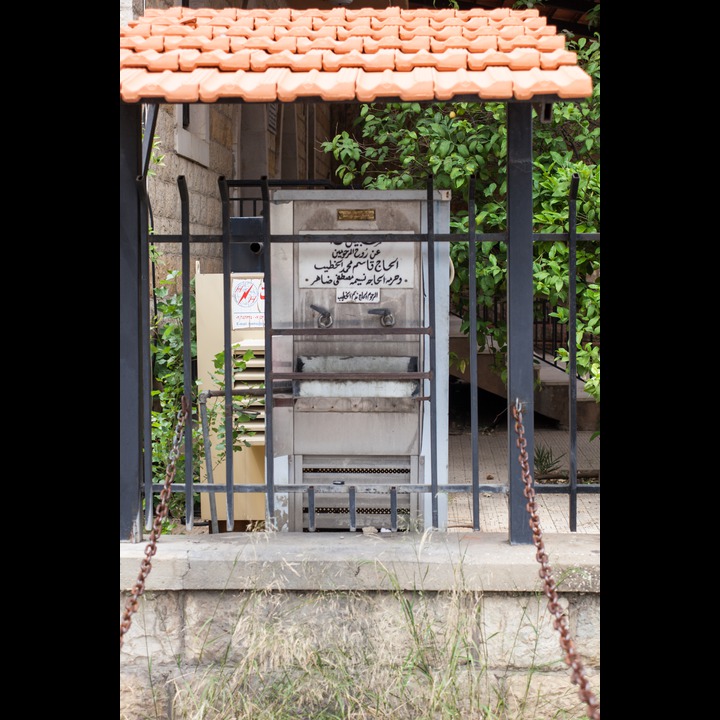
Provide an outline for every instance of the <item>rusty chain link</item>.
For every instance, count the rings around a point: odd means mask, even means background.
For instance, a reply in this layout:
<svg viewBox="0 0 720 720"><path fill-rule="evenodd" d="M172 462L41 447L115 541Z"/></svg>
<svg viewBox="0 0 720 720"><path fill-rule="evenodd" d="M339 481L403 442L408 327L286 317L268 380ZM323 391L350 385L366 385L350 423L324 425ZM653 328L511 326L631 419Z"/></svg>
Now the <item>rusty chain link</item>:
<svg viewBox="0 0 720 720"><path fill-rule="evenodd" d="M519 459L525 486L524 494L528 501L526 508L530 516L529 524L532 530L534 543L537 549L536 558L541 566L539 574L545 585L544 593L549 598L548 609L554 618L553 625L560 634L560 644L565 654L565 662L572 670L572 683L579 685L579 695L587 707L589 720L600 720L599 702L592 692L581 661L577 654L568 627L567 618L559 604L556 585L544 546L532 477L530 473L527 449L527 442L524 436L524 427L522 423L522 412L520 402L517 398L512 410L515 421L515 431L518 436L516 443L520 451Z"/></svg>
<svg viewBox="0 0 720 720"><path fill-rule="evenodd" d="M162 523L168 513L168 504L171 494L171 488L176 471L176 465L184 432L185 423L189 413L188 404L185 396L182 396L182 408L177 414L178 423L175 430L172 448L169 454L169 460L166 472L165 483L160 495L160 501L157 508L149 541L145 550L145 557L142 562L138 580L134 586L125 607L120 627L120 648L122 648L125 634L130 628L132 615L137 611L139 598L143 594L145 581L151 570L150 558L154 556L157 550L157 539L162 533ZM152 502L152 498L146 498L146 502Z"/></svg>

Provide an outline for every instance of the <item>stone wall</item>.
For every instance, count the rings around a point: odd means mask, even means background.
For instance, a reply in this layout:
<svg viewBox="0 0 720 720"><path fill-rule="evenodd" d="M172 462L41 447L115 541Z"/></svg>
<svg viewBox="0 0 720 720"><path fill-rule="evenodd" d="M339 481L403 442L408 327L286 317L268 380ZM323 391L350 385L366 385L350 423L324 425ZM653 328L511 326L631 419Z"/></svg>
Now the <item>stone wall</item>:
<svg viewBox="0 0 720 720"><path fill-rule="evenodd" d="M364 717L359 708L399 720L433 720L453 706L465 717L502 717L511 720L542 720L559 717L580 718L588 711L571 678L538 573L534 547L511 545L494 533L370 536L347 533L232 533L198 539L161 538L146 585L121 648L121 720L181 717L195 703L222 704L229 717L250 718L260 713L248 708L276 708L274 717L312 717L313 709L345 704L347 717ZM599 694L600 669L599 614L599 536L554 535L545 541L570 633L594 692ZM121 616L136 578L145 546L121 544ZM497 715L480 715L485 706Z"/></svg>

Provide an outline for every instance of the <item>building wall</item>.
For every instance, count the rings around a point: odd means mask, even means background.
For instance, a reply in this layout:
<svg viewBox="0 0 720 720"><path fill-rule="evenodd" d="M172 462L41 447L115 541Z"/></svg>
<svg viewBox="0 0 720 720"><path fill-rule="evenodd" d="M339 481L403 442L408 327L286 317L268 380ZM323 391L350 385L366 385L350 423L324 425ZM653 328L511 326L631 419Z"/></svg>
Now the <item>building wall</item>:
<svg viewBox="0 0 720 720"><path fill-rule="evenodd" d="M188 185L190 235L222 235L222 211L217 178L259 180L263 175L273 179L331 179L330 157L321 150L320 144L331 136L330 106L324 102L311 105L314 124L308 125L308 105L301 103L283 106L260 104L250 109L248 104L229 103L202 106L209 116L209 161L205 163L179 155L177 137L178 132L177 105L160 104L155 134L158 149L153 154L163 162L152 164L147 186L151 212L150 223L153 233L159 235L176 235L181 233L181 205L177 182L178 175L184 176ZM195 274L196 262L200 262L202 272L221 272L221 244L193 243L191 247L191 275ZM180 245L161 242L156 246L160 254L154 271L155 283L164 280L170 272L181 267ZM178 0L122 0L120 10L121 25L143 13L146 8L161 8L181 5ZM286 2L235 2L231 0L191 2L191 7L286 7ZM252 190L243 190L236 194L252 196ZM273 112L278 122L272 123Z"/></svg>

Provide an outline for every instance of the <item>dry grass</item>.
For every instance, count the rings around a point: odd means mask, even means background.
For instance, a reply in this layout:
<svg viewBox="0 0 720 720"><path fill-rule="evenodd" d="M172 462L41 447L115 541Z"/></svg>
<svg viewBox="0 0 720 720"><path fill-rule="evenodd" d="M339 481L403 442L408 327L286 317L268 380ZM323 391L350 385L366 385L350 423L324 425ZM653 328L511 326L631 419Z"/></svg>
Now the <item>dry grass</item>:
<svg viewBox="0 0 720 720"><path fill-rule="evenodd" d="M584 708L559 659L553 674L564 682L562 707L574 709L558 711L539 693L532 675L549 668L513 669L514 645L532 653L538 638L544 604L541 598L529 603L521 628L504 628L502 642L508 646L509 668L489 670L486 654L491 637L483 636L483 593L462 591L462 577L458 577L458 589L442 593L442 602L437 602L437 594L403 590L389 571L391 592L326 591L321 595L299 593L293 596L271 590L243 593L229 618L220 613L208 619L200 642L201 663L191 668L181 666L169 680L173 720L582 720Z"/></svg>

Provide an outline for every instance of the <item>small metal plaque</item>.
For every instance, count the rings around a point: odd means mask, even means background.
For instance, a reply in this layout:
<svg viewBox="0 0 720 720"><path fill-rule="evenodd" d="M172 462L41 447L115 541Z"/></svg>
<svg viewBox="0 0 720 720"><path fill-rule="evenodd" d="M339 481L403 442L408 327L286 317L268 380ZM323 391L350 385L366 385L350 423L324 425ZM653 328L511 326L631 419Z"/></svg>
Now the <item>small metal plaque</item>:
<svg viewBox="0 0 720 720"><path fill-rule="evenodd" d="M376 218L375 209L337 209L337 221L375 221Z"/></svg>

